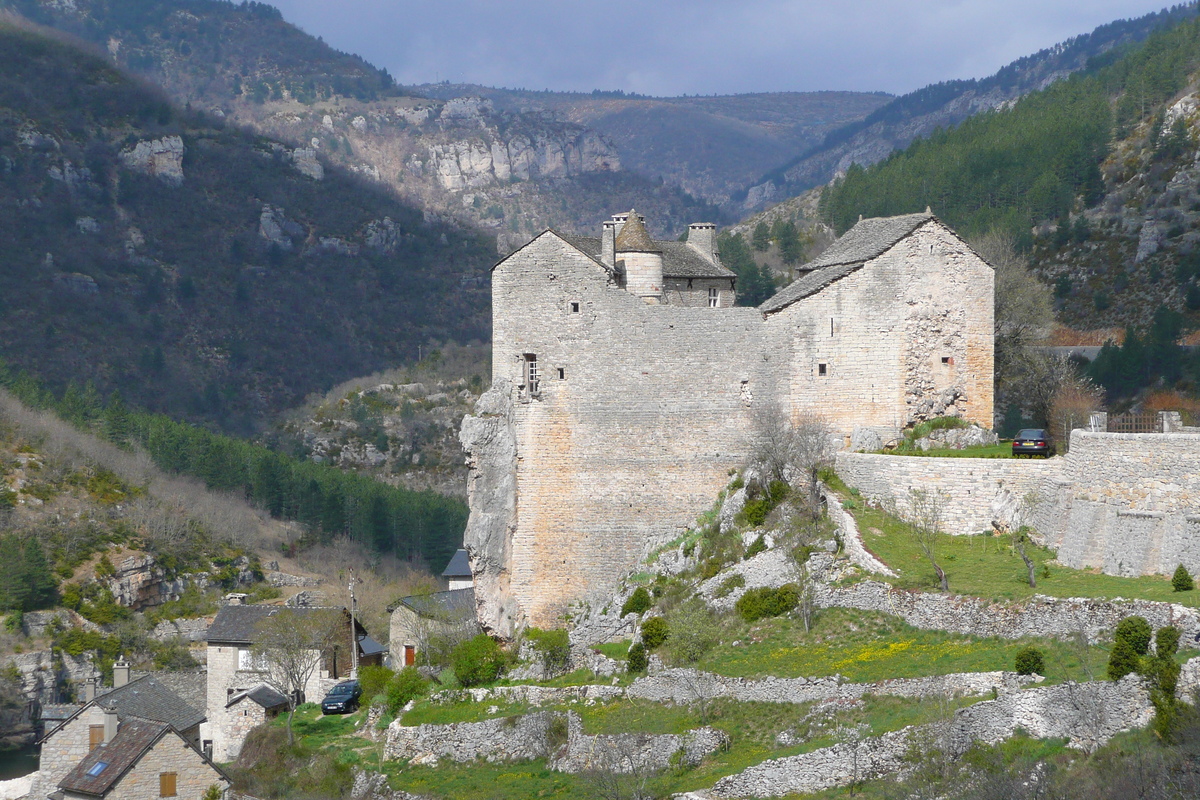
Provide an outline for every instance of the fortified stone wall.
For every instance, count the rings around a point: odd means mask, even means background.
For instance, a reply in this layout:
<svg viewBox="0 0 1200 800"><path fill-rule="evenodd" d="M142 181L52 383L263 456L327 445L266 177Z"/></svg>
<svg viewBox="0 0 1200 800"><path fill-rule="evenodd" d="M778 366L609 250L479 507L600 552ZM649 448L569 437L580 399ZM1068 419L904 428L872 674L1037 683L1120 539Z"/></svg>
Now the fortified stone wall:
<svg viewBox="0 0 1200 800"><path fill-rule="evenodd" d="M911 513L909 492L914 489L932 493L940 490L946 497L942 520L944 531L953 534L973 534L992 529L991 522L996 519L1010 525L1017 522L1021 502L1026 495L1041 492L1045 481L1060 475L1063 459L1037 460L921 457L841 452L836 457L836 472L846 484L856 489L868 500L875 503L894 501L901 516Z"/></svg>

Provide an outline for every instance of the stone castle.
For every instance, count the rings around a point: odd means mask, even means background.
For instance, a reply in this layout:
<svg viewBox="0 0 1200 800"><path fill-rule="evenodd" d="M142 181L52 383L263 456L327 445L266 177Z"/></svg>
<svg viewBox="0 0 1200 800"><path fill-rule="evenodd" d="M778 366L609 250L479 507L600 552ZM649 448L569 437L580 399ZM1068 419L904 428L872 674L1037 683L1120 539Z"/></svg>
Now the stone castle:
<svg viewBox="0 0 1200 800"><path fill-rule="evenodd" d="M779 407L794 419L820 415L847 443L893 436L903 427L939 415L956 415L990 428L993 421L993 269L929 212L861 221L816 259L803 266L795 280L759 307L735 307L736 276L719 262L714 224L692 224L686 243L653 240L635 211L605 220L599 239L547 230L493 268L493 384L464 423L461 438L469 457L471 515L465 539L476 581L479 620L492 634L508 637L523 624L555 627L573 601L601 597L650 548L677 537L712 501L750 452L756 410Z"/></svg>

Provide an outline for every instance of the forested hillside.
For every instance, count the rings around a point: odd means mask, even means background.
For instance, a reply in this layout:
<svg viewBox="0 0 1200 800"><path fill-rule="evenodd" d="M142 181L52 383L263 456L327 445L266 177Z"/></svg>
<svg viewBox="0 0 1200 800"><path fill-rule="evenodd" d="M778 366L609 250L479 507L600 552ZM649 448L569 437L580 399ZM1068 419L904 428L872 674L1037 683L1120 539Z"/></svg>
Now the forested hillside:
<svg viewBox="0 0 1200 800"><path fill-rule="evenodd" d="M267 415L346 378L416 359L418 346L432 339L482 340L488 336L485 272L495 247L486 236L426 219L421 211L394 198L384 187L330 167L314 178L316 159L225 124L219 117L175 108L163 94L68 44L5 22L0 29L0 236L6 243L0 256L0 357L35 373L60 389L69 381L92 381L104 397L118 387L129 404L242 431L253 431Z"/></svg>

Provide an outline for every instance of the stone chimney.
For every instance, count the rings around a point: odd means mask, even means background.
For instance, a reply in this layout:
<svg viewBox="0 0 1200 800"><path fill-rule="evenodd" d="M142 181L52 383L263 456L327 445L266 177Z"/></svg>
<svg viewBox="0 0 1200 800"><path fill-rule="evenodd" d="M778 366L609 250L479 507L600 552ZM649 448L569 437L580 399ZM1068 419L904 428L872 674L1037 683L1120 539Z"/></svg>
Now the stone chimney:
<svg viewBox="0 0 1200 800"><path fill-rule="evenodd" d="M602 222L601 249L601 261L610 268L615 266L615 240L617 233L617 221L614 219Z"/></svg>
<svg viewBox="0 0 1200 800"><path fill-rule="evenodd" d="M96 683L94 677L90 677L84 681L83 688L83 701L86 703L93 701L96 696Z"/></svg>
<svg viewBox="0 0 1200 800"><path fill-rule="evenodd" d="M233 593L229 593L224 596L225 604L230 606L237 605L245 605L245 601L247 597L247 594L234 592Z"/></svg>
<svg viewBox="0 0 1200 800"><path fill-rule="evenodd" d="M119 727L119 719L117 710L115 708L106 708L104 711L104 743L107 744L115 737Z"/></svg>
<svg viewBox="0 0 1200 800"><path fill-rule="evenodd" d="M687 244L698 252L711 263L717 263L717 232L716 225L712 223L693 223L689 225Z"/></svg>
<svg viewBox="0 0 1200 800"><path fill-rule="evenodd" d="M130 669L131 665L122 657L113 665L113 686L115 690L128 684L130 679Z"/></svg>
<svg viewBox="0 0 1200 800"><path fill-rule="evenodd" d="M662 251L650 237L639 215L632 209L616 237L614 247L616 258L624 264L626 290L650 304L659 304L663 291L663 262Z"/></svg>

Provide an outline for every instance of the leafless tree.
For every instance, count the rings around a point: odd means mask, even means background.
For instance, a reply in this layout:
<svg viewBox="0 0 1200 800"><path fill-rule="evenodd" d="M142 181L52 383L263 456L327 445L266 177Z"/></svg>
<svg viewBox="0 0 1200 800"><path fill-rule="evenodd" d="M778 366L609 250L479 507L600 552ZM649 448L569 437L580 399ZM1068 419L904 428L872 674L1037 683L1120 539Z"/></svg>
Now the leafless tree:
<svg viewBox="0 0 1200 800"><path fill-rule="evenodd" d="M806 561L798 565L799 578L797 582L799 589L799 594L796 611L804 625L806 633L810 632L813 618L817 609L815 587L815 580Z"/></svg>
<svg viewBox="0 0 1200 800"><path fill-rule="evenodd" d="M949 592L948 577L937 561L936 552L938 541L942 534L943 519L945 508L949 498L945 491L939 488L931 491L916 489L909 489L909 511L911 535L924 557L929 561L937 576L942 591Z"/></svg>
<svg viewBox="0 0 1200 800"><path fill-rule="evenodd" d="M694 706L698 712L699 720L702 725L707 724L711 703L718 693L719 685L713 674L691 669L679 671L678 676L685 689L689 699L689 704Z"/></svg>
<svg viewBox="0 0 1200 800"><path fill-rule="evenodd" d="M777 404L767 404L756 409L753 418L755 437L754 463L772 480L787 482L791 479L803 479L807 506L814 520L820 518L820 471L831 464L834 452L831 442L832 428L822 417L804 416L794 421L784 408Z"/></svg>
<svg viewBox="0 0 1200 800"><path fill-rule="evenodd" d="M1071 431L1088 424L1092 412L1099 410L1103 403L1103 391L1088 378L1080 374L1079 370L1072 364L1072 368L1063 375L1058 387L1051 399L1048 420L1052 434L1062 451L1069 449Z"/></svg>
<svg viewBox="0 0 1200 800"><path fill-rule="evenodd" d="M287 727L289 745L294 743L292 724L294 713L305 687L321 665L324 653L339 638L344 622L342 613L335 609L312 609L299 612L283 607L257 624L256 632L257 642L251 651L262 671L263 681L287 697L289 705Z"/></svg>
<svg viewBox="0 0 1200 800"><path fill-rule="evenodd" d="M970 241L971 247L994 267L994 322L995 378L998 386L1005 387L1012 385L1024 370L1032 348L1045 339L1054 321L1050 290L1028 268L1027 259L1017 250L1015 240L1010 233L996 230Z"/></svg>
<svg viewBox="0 0 1200 800"><path fill-rule="evenodd" d="M594 744L594 749L589 755L589 767L581 772L581 776L595 797L605 800L650 800L654 796L649 785L657 773L649 764L642 751L640 737L633 734L622 735L589 737Z"/></svg>

